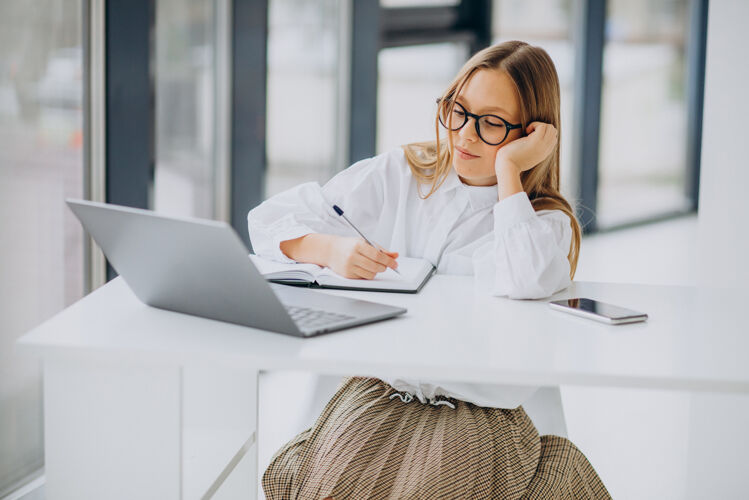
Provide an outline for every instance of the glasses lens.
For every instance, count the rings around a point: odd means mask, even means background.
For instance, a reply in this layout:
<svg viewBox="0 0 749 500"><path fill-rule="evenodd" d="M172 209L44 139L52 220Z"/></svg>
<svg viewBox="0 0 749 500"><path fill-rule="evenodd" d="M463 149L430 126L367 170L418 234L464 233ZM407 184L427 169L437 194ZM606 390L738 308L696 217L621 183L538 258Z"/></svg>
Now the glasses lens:
<svg viewBox="0 0 749 500"><path fill-rule="evenodd" d="M454 103L453 108L450 112L450 101L444 101L440 106L440 111L439 115L440 123L446 128L454 131L460 129L465 124L466 118L465 110L459 103Z"/></svg>
<svg viewBox="0 0 749 500"><path fill-rule="evenodd" d="M481 138L486 142L492 145L496 145L502 142L505 138L507 134L507 128L504 122L497 117L492 116L482 116L479 122L479 127Z"/></svg>

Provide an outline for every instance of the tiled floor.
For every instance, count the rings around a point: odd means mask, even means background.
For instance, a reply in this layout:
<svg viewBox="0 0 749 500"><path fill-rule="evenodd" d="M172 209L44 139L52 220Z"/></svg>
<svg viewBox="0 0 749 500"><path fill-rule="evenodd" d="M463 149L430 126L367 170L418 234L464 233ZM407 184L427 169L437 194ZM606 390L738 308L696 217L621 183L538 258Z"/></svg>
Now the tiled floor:
<svg viewBox="0 0 749 500"><path fill-rule="evenodd" d="M614 497L618 499L678 499L687 496L687 457L690 394L665 391L565 387L562 392L570 439L588 456ZM584 238L576 279L582 281L630 282L652 284L692 285L696 282L695 262L696 258L697 217L685 217L646 226ZM291 433L301 430L312 421L314 415L298 411L315 401L319 409L325 400L324 394L334 390L335 380L327 380L319 387L308 374L295 372L265 374L261 382L261 396L259 462L261 471L269 462L273 452L291 437Z"/></svg>

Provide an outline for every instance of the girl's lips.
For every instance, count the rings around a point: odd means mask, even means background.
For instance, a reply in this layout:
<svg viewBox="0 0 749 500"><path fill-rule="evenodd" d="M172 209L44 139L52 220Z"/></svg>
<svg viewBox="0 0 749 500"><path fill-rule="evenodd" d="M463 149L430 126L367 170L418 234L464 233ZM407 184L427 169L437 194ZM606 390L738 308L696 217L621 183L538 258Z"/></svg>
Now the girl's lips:
<svg viewBox="0 0 749 500"><path fill-rule="evenodd" d="M479 157L477 155L473 155L465 151L458 147L455 147L458 156L463 159L474 159Z"/></svg>

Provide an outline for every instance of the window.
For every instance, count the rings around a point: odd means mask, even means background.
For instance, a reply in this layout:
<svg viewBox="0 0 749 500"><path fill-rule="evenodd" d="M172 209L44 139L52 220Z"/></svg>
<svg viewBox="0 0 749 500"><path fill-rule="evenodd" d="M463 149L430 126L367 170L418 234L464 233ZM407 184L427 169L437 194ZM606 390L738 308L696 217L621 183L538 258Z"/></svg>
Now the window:
<svg viewBox="0 0 749 500"><path fill-rule="evenodd" d="M267 100L267 171L265 195L267 197L303 182L314 181L325 182L336 172L339 161L337 154L339 103L338 74L339 41L338 37L340 4L337 0L324 0L313 2L298 0L270 0L269 5Z"/></svg>
<svg viewBox="0 0 749 500"><path fill-rule="evenodd" d="M544 48L554 62L560 81L561 102L560 161L560 180L562 193L571 201L577 196L577 183L578 171L572 163L572 149L574 129L574 90L575 54L573 14L574 2L569 0L526 0L519 2L508 0L493 0L492 44L510 40L520 40Z"/></svg>
<svg viewBox="0 0 749 500"><path fill-rule="evenodd" d="M159 0L156 5L155 55L156 59L155 126L156 141L155 145L156 165L154 173L154 209L169 214L211 218L222 215L216 213L216 177L224 166L217 161L216 114L218 105L216 95L222 76L218 70L219 48L217 44L218 2L205 2L201 0Z"/></svg>
<svg viewBox="0 0 749 500"><path fill-rule="evenodd" d="M83 127L82 6L80 0L49 0L42 9L37 3L23 0L6 0L0 4L0 211L2 215L0 231L0 402L0 497L44 464L41 372L38 360L14 356L14 343L19 336L83 296L84 237L80 225L64 203L65 197L83 197Z"/></svg>
<svg viewBox="0 0 749 500"><path fill-rule="evenodd" d="M377 152L380 153L407 143L434 140L435 134L436 99L441 96L468 57L468 49L464 43L440 43L434 44L391 48L380 50L378 57Z"/></svg>
<svg viewBox="0 0 749 500"><path fill-rule="evenodd" d="M448 6L454 6L460 3L460 0L380 0L380 4L382 7L389 8L416 7L425 7Z"/></svg>
<svg viewBox="0 0 749 500"><path fill-rule="evenodd" d="M686 0L674 0L662 2L611 0L608 5L604 51L601 126L599 158L598 226L603 228L674 212L687 211L691 205L687 189L687 175L686 154L687 150L686 49L686 35L688 28L688 8Z"/></svg>

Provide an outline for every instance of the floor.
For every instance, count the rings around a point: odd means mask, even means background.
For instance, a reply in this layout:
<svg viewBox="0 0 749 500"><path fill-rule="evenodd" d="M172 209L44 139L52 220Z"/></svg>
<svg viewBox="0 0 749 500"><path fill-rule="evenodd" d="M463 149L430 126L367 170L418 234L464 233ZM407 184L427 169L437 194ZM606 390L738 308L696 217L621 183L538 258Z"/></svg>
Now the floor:
<svg viewBox="0 0 749 500"><path fill-rule="evenodd" d="M687 497L687 460L690 393L664 391L585 388L564 386L562 392L570 439L584 452L596 469L615 499L678 499ZM585 237L575 280L584 281L631 282L650 284L695 285L696 279L697 217L690 216L644 226ZM319 409L326 394L334 391L336 380L326 378L320 383L305 373L298 372L264 373L260 387L262 401L260 419L259 465L261 471L267 466L273 453L291 437L290 430L301 430L311 423L314 415L298 411L316 402Z"/></svg>

